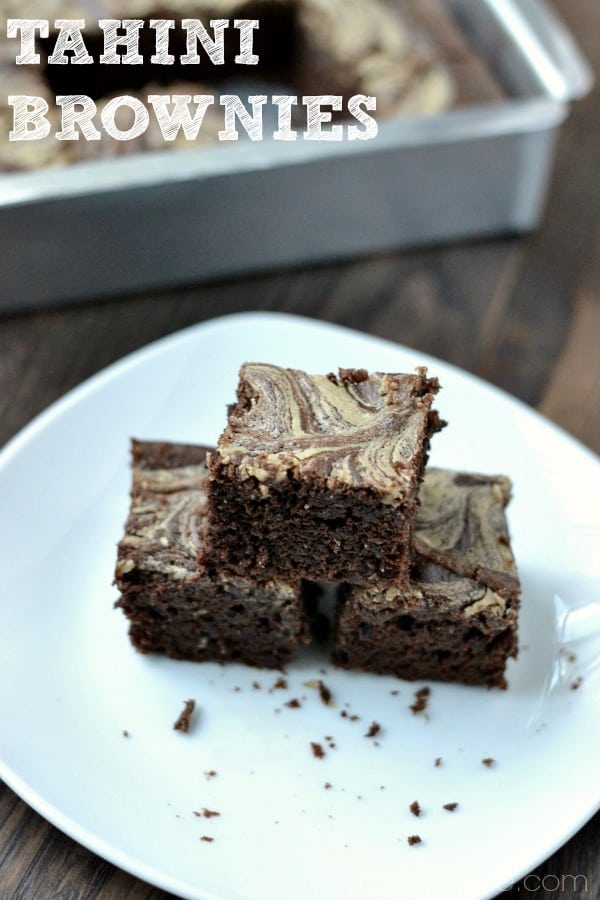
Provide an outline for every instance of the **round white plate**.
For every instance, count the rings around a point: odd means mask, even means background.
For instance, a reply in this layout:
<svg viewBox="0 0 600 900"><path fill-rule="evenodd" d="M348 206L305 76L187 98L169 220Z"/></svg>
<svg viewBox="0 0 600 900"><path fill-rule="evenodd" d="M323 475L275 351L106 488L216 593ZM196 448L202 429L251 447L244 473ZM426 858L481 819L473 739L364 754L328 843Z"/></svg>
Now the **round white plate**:
<svg viewBox="0 0 600 900"><path fill-rule="evenodd" d="M208 322L156 343L106 370L50 408L10 443L0 456L1 603L0 656L0 774L26 801L73 838L132 873L184 897L256 900L481 898L501 891L540 862L582 825L600 804L598 769L600 679L598 675L599 463L590 453L522 404L468 375L417 352L332 326L280 314L243 314ZM444 384L437 405L451 425L434 439L432 463L475 471L508 473L516 487L509 518L523 585L520 657L509 665L507 692L432 683L426 715L409 710L419 683L335 670L319 650L309 650L287 670L287 688L273 688L278 674L238 666L197 665L137 654L129 645L125 618L114 608L113 564L129 500L128 437L215 443L235 390L238 367L245 360L264 360L324 373L342 366L406 372L425 362ZM198 702L193 729L186 735L171 728L186 698ZM310 682L320 678L332 692L334 704L326 707ZM312 755L311 742L320 742L327 753L321 760ZM364 737L374 720L382 727L376 739ZM423 810L418 819L408 809L415 799ZM210 818L194 815L206 808L221 814ZM406 841L414 833L423 839L416 847ZM442 808L451 801L460 804L453 813ZM284 705L297 697L300 709Z"/></svg>

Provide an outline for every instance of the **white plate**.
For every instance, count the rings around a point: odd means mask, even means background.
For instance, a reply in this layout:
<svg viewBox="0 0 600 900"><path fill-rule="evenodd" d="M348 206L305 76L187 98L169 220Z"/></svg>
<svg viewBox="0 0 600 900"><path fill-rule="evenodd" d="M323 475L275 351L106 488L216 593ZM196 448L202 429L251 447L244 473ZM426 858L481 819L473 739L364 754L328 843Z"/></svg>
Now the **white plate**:
<svg viewBox="0 0 600 900"><path fill-rule="evenodd" d="M598 609L598 462L590 453L520 403L472 377L414 351L328 325L278 314L243 314L212 321L156 343L96 376L47 411L6 447L0 458L2 628L0 632L0 774L26 801L74 839L141 878L186 897L267 900L434 898L478 898L498 893L545 858L591 816L600 802L597 763L600 681L594 665L593 621ZM434 440L433 463L474 470L509 473L516 485L509 519L524 588L519 661L509 665L507 692L434 684L426 717L409 711L417 684L333 669L316 651L309 651L287 669L288 690L272 690L276 674L237 666L197 665L138 655L129 647L123 615L111 607L116 596L111 583L116 546L128 506L128 436L214 443L234 392L238 367L244 360L265 360L322 372L349 365L402 372L425 362L445 385L437 406L452 424ZM172 724L189 696L197 699L199 713L189 735L173 731ZM331 689L336 706L326 707L306 681L318 677ZM374 719L383 727L377 743L363 736ZM325 759L313 757L310 741L323 743ZM193 815L205 807L221 813L210 820ZM415 799L425 811L417 820L407 808ZM299 710L283 705L292 697L305 698ZM417 833L424 843L408 847L406 836ZM441 808L451 801L461 804L454 813ZM487 756L498 761L489 769L480 761ZM578 690L569 688L577 676L584 678Z"/></svg>

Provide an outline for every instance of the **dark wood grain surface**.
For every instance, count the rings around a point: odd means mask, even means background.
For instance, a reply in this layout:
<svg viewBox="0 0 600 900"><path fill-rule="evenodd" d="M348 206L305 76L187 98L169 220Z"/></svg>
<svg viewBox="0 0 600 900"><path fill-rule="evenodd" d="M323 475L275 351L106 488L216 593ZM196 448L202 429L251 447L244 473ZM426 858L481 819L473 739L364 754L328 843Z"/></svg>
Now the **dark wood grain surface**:
<svg viewBox="0 0 600 900"><path fill-rule="evenodd" d="M279 273L159 293L54 309L0 319L0 446L53 400L103 367L127 353L177 329L222 314L246 310L280 310L312 316L392 339L449 361L500 386L548 416L595 451L600 450L600 93L599 89L576 106L562 134L545 219L539 231L531 236L372 257L354 262ZM98 900L165 900L169 895L126 874L73 842L31 810L9 788L0 784L0 900L47 898ZM600 818L599 814L529 877L501 895L505 898L596 898L600 896ZM600 72L600 5L597 0L560 0L557 5L595 66Z"/></svg>

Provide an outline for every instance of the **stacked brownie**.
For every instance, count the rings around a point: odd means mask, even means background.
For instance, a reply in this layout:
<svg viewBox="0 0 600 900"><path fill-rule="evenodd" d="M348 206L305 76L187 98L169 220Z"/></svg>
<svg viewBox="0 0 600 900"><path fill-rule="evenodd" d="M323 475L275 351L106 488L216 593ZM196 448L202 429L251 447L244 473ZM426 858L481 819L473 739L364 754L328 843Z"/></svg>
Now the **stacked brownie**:
<svg viewBox="0 0 600 900"><path fill-rule="evenodd" d="M508 658L517 656L517 626L520 586L508 535L505 508L510 498L511 484L505 476L491 477L431 468L427 471L420 493L421 503L412 540L413 551L410 578L383 590L370 586L345 585L340 593L335 630L334 660L340 666L392 673L406 679L431 679L505 687L504 669Z"/></svg>
<svg viewBox="0 0 600 900"><path fill-rule="evenodd" d="M431 678L503 686L506 659L515 654L519 585L503 513L511 492L508 479L430 469L425 475L430 437L444 425L431 405L440 385L420 368L414 375L374 373L353 369L325 376L264 364L245 364L241 370L236 402L229 407L227 424L214 451L178 445L134 443L132 505L119 553L116 577L134 645L142 651L158 650L179 658L226 661L232 659L263 666L281 666L308 638L308 620L302 582L342 583L334 632L333 660L339 665L412 678Z"/></svg>
<svg viewBox="0 0 600 900"><path fill-rule="evenodd" d="M230 409L227 426L210 458L211 539L213 559L236 573L256 576L267 573L327 582L346 581L384 586L406 577L409 568L411 531L418 504L418 492L427 457L430 437L441 425L431 405L439 384L421 370L415 375L369 374L364 370L340 370L339 375L317 376L262 363L242 366L237 403Z"/></svg>

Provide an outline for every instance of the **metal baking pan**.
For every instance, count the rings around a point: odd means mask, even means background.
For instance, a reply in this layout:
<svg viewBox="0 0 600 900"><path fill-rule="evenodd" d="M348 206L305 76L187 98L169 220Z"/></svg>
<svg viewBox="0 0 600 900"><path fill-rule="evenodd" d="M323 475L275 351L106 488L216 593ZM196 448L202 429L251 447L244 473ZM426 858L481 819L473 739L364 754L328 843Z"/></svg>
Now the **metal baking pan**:
<svg viewBox="0 0 600 900"><path fill-rule="evenodd" d="M0 175L0 312L132 291L400 248L534 228L540 219L558 130L568 113L570 100L583 96L591 87L591 73L565 28L540 0L448 0L448 5L473 46L484 56L510 97L503 103L450 110L430 117L381 121L378 135L373 141L346 143L280 143L267 139L262 142L91 162L63 169Z"/></svg>

